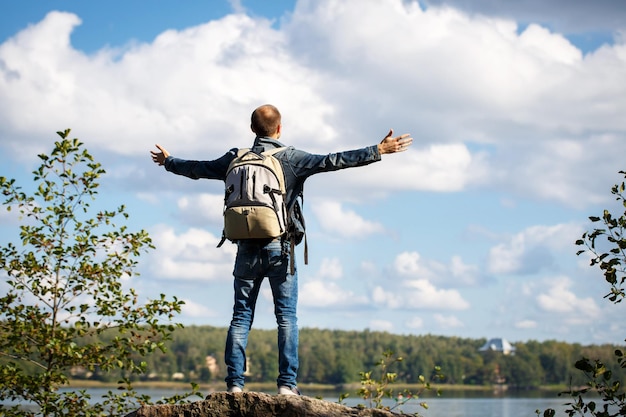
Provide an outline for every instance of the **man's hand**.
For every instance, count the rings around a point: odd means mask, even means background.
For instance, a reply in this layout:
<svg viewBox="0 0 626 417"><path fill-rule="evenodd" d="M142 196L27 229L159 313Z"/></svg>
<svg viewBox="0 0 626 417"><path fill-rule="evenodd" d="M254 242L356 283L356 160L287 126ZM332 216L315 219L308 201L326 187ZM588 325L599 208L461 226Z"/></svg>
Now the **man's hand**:
<svg viewBox="0 0 626 417"><path fill-rule="evenodd" d="M164 165L164 162L166 158L170 155L168 151L158 144L154 145L160 150L160 152L150 151L152 158L153 162L157 163L159 165Z"/></svg>
<svg viewBox="0 0 626 417"><path fill-rule="evenodd" d="M406 151L412 143L413 139L409 134L403 134L397 137L393 137L393 129L391 129L387 135L378 145L378 150L381 155L386 154Z"/></svg>

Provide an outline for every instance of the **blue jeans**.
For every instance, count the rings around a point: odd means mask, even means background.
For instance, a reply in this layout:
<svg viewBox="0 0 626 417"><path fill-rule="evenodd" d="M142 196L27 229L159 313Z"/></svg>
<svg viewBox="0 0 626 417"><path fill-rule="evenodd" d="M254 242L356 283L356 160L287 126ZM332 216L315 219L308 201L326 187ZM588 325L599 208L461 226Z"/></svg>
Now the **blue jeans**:
<svg viewBox="0 0 626 417"><path fill-rule="evenodd" d="M225 360L227 367L226 386L244 387L244 373L246 369L246 348L249 334L254 318L255 307L262 281L267 277L271 287L274 303L274 311L278 328L278 342L279 374L276 385L295 387L298 367L298 332L296 312L298 295L297 274L291 275L289 269L289 250L283 250L280 240L276 240L269 243L260 243L252 241L239 241L234 270L234 300L233 315L228 332L225 351Z"/></svg>

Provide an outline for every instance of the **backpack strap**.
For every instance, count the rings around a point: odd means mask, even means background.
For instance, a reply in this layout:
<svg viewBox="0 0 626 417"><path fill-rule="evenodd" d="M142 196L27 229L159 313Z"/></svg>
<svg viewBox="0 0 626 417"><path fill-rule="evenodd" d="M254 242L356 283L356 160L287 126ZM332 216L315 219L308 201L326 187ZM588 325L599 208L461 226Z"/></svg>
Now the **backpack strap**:
<svg viewBox="0 0 626 417"><path fill-rule="evenodd" d="M289 239L290 254L289 252L290 258L290 274L293 275L295 274L295 249L296 245L294 236ZM303 237L304 241L304 261L305 265L308 265L308 245L307 243L306 232Z"/></svg>
<svg viewBox="0 0 626 417"><path fill-rule="evenodd" d="M308 245L306 233L306 225L304 220L303 213L304 197L302 193L301 192L300 196L302 204L301 205L300 210L302 218L303 231L304 247L304 257L305 265L308 265Z"/></svg>
<svg viewBox="0 0 626 417"><path fill-rule="evenodd" d="M288 236L289 240L290 269L291 276L295 274L295 249L296 245L295 236L291 235L293 236ZM288 148L289 147L279 147L264 151L261 155L273 155ZM306 237L306 231L304 231L304 261L305 265L308 265L308 245Z"/></svg>
<svg viewBox="0 0 626 417"><path fill-rule="evenodd" d="M235 156L237 158L242 156L251 150L249 149L251 148L239 148L236 153ZM227 239L225 235L225 231L223 229L221 238L217 246L215 247L219 248L222 246ZM228 193L228 190L225 192Z"/></svg>
<svg viewBox="0 0 626 417"><path fill-rule="evenodd" d="M215 247L219 248L223 245L226 240L225 232L223 230L222 236L217 246Z"/></svg>
<svg viewBox="0 0 626 417"><path fill-rule="evenodd" d="M293 210L296 210L296 205L299 214L298 219L302 227L302 238L300 238L304 240L304 261L305 265L308 265L308 245L306 233L306 227L302 211L303 211L304 198L302 193L300 193L298 198L301 200L301 204L296 201L292 209L289 214L290 221L294 215L295 217ZM289 244L290 248L290 269L291 275L295 275L295 248L297 243L296 240L295 226L292 225L289 229L292 233L288 233Z"/></svg>

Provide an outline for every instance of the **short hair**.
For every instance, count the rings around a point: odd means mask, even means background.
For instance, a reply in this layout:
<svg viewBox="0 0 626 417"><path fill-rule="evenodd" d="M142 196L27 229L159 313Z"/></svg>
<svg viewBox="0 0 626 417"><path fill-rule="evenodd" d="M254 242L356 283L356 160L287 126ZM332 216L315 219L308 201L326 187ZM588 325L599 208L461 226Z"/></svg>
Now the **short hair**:
<svg viewBox="0 0 626 417"><path fill-rule="evenodd" d="M269 104L265 104L254 110L251 117L251 127L254 133L258 136L271 136L277 131L281 121L281 115L278 109L274 106Z"/></svg>

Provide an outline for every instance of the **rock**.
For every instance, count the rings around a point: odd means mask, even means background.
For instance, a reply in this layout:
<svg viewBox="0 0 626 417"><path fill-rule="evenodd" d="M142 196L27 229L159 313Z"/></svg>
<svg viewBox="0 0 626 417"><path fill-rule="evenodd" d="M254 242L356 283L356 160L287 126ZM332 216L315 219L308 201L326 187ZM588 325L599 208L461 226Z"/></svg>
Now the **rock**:
<svg viewBox="0 0 626 417"><path fill-rule="evenodd" d="M126 417L274 417L367 417L391 417L400 415L385 410L349 407L335 403L304 396L272 395L256 392L232 393L218 392L208 395L205 400L184 404L151 405L142 407L136 411L127 415Z"/></svg>

